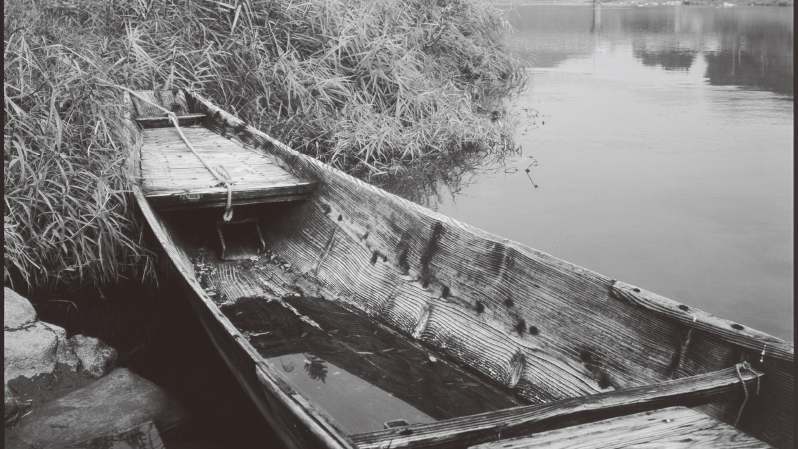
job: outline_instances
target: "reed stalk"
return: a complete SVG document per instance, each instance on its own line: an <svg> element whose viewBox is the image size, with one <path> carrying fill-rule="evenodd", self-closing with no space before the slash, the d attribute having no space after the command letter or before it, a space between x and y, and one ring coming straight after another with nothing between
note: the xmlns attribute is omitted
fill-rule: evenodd
<svg viewBox="0 0 798 449"><path fill-rule="evenodd" d="M4 192L5 282L16 279L35 288L116 282L125 277L153 277L153 255L144 242L142 221L137 217L122 166L128 150L122 126L121 92L105 84L105 80L134 89L196 89L219 105L301 151L372 182L400 174L412 166L432 165L443 160L470 159L457 154L477 155L508 151L514 121L506 113L506 100L522 90L527 80L523 63L511 56L504 41L508 26L497 9L484 0L177 0L167 1L123 0L11 0L4 2Z"/></svg>

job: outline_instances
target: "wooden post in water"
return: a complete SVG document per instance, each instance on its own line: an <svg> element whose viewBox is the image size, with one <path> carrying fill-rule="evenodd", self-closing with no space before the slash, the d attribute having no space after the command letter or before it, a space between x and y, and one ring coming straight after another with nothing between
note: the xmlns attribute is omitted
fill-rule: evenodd
<svg viewBox="0 0 798 449"><path fill-rule="evenodd" d="M599 31L601 27L601 0L593 0L593 21L591 31L594 33Z"/></svg>

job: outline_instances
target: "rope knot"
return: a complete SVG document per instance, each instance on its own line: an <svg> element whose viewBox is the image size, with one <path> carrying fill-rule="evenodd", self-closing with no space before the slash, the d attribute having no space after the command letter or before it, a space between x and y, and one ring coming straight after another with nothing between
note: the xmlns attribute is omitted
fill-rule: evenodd
<svg viewBox="0 0 798 449"><path fill-rule="evenodd" d="M738 376L742 384L745 394L745 398L741 406L736 419L734 426L737 427L742 414L744 408L749 398L748 390L744 380L742 376L741 369L746 369L752 372L756 376L757 382L757 387L756 394L758 397L760 390L760 373L756 372L750 365L746 360L745 362L737 363L735 366Z"/></svg>
<svg viewBox="0 0 798 449"><path fill-rule="evenodd" d="M232 199L232 187L231 176L224 166L218 165L216 168L216 170L221 176L223 178L221 183L227 188L227 200L225 212L223 216L223 221L227 222L231 221L233 216Z"/></svg>

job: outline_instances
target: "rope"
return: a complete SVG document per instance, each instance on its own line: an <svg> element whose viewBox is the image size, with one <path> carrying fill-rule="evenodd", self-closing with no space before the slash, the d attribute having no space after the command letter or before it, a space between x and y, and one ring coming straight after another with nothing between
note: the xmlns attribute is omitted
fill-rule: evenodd
<svg viewBox="0 0 798 449"><path fill-rule="evenodd" d="M757 387L756 394L758 397L760 390L760 374L753 370L748 362L743 362L735 365L736 370L739 378L740 378L745 394L745 398L741 406L736 419L734 426L737 427L744 408L749 398L749 395L747 387L741 373L741 367L747 369L755 374L757 381Z"/></svg>
<svg viewBox="0 0 798 449"><path fill-rule="evenodd" d="M220 182L216 185L224 185L227 189L227 200L225 212L223 218L225 222L229 222L232 218L233 214L232 205L232 188L231 177L227 171L221 166L217 166L224 171L223 175L209 165L205 159L200 156L200 155L189 141L182 131L175 113L145 98L134 91L123 86L104 81L108 85L121 89L164 112L169 117L184 143L188 146L189 150L194 154L211 174Z"/></svg>
<svg viewBox="0 0 798 449"><path fill-rule="evenodd" d="M226 222L229 222L232 218L233 214L232 201L232 190L229 183L231 177L229 173L224 166L218 164L217 169L227 182L228 190L226 209L222 219Z"/></svg>

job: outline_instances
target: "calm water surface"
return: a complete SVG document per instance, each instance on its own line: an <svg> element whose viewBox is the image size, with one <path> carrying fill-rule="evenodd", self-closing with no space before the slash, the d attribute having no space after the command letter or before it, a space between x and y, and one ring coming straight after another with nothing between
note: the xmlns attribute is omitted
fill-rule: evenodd
<svg viewBox="0 0 798 449"><path fill-rule="evenodd" d="M455 196L440 198L436 206L440 212L576 264L793 342L793 8L768 7L631 6L531 5L513 9L507 14L517 31L511 41L515 51L532 62L532 83L519 102L530 120L518 132L523 154L505 161L506 167L481 169Z"/></svg>

